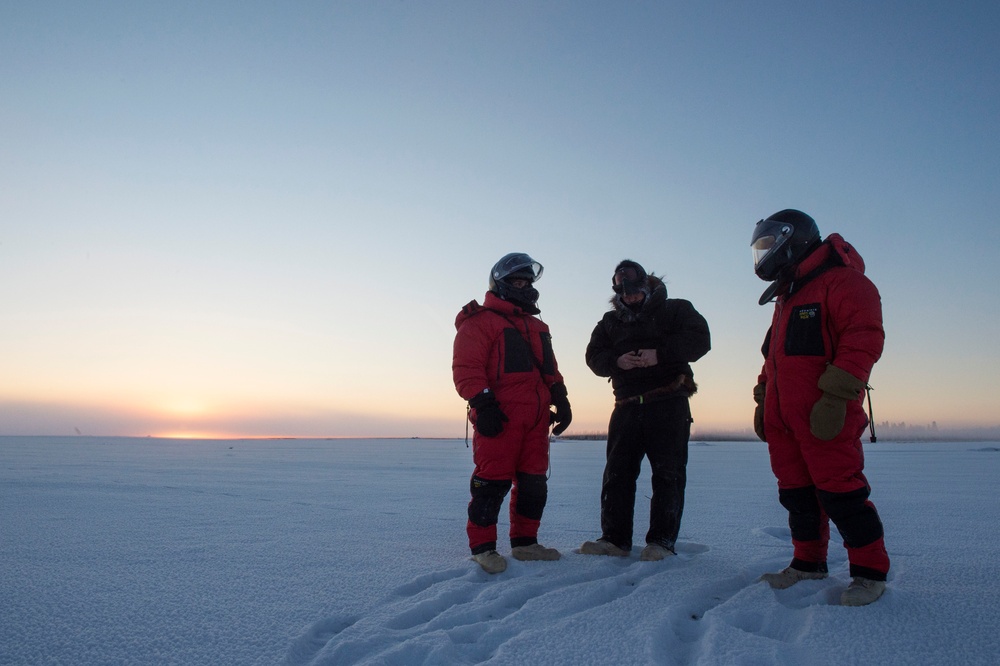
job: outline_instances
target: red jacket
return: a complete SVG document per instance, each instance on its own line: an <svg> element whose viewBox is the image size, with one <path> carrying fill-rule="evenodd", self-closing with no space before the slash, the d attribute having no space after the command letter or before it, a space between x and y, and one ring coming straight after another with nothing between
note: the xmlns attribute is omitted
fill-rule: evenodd
<svg viewBox="0 0 1000 666"><path fill-rule="evenodd" d="M864 261L854 248L838 234L832 234L796 268L796 278L788 293L779 297L776 303L771 326L762 349L766 360L758 381L766 382L765 422L768 426L789 429L795 432L808 432L810 411L822 394L816 383L830 363L867 383L873 366L882 353L884 338L880 296L875 286L864 274ZM858 408L848 411L863 419L859 400ZM853 428L847 427L844 432L853 436ZM809 275L818 270L823 271L814 277Z"/></svg>
<svg viewBox="0 0 1000 666"><path fill-rule="evenodd" d="M544 322L488 291L482 307L474 300L465 306L457 316L455 323L457 331L453 352L453 377L457 393L467 401L489 387L502 407L515 404L537 406L537 417L541 416L543 410L547 413L551 400L549 388L552 384L563 381L552 348L549 328Z"/></svg>

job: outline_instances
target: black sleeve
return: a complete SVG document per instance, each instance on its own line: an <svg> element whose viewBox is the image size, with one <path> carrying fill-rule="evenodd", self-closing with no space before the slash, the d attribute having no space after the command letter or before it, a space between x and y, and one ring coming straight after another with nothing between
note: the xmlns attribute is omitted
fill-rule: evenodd
<svg viewBox="0 0 1000 666"><path fill-rule="evenodd" d="M585 357L587 364L596 375L602 377L610 377L616 366L616 359L611 339L602 320L597 325L592 333L591 338L586 350Z"/></svg>
<svg viewBox="0 0 1000 666"><path fill-rule="evenodd" d="M662 346L657 348L658 361L669 363L677 362L690 363L698 360L711 350L711 341L709 327L707 321L688 301L679 299L671 299L673 315L670 319L669 331L663 339Z"/></svg>

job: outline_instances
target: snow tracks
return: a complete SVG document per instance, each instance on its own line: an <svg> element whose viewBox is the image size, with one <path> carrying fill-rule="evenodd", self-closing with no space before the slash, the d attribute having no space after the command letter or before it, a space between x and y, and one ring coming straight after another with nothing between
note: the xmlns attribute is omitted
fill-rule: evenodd
<svg viewBox="0 0 1000 666"><path fill-rule="evenodd" d="M511 562L507 572L491 577L471 562L449 569L421 575L395 590L391 597L367 615L328 618L314 625L289 648L287 666L369 664L606 663L609 658L619 663L683 664L699 659L703 644L712 634L712 625L705 617L737 595L755 587L758 594L771 594L753 583L757 574L739 573L695 586L692 579L706 580L691 566L708 548L699 544L679 543L678 556L659 562L639 562L637 552L625 559L567 553L558 562ZM739 621L753 626L753 617L740 617ZM760 630L759 625L740 630Z"/></svg>

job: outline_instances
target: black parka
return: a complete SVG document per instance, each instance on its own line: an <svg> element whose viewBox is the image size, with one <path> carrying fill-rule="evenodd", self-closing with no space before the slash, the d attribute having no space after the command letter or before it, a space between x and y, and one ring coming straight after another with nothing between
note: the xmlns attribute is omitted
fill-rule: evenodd
<svg viewBox="0 0 1000 666"><path fill-rule="evenodd" d="M625 399L669 386L681 375L693 380L693 371L690 364L705 355L711 348L710 331L706 320L688 300L668 298L666 287L658 277L649 276L650 293L637 313L622 302L620 294L612 298L613 309L605 314L592 333L586 352L586 362L595 374L602 377L610 377L616 399ZM624 370L617 366L617 359L623 354L642 349L656 349L658 363L652 367Z"/></svg>

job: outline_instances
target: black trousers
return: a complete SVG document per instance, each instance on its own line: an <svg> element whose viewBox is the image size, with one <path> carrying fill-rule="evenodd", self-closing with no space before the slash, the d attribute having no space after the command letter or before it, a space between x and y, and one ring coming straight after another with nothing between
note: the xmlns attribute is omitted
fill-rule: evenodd
<svg viewBox="0 0 1000 666"><path fill-rule="evenodd" d="M656 543L673 549L677 538L684 506L690 428L692 421L687 397L673 397L643 404L630 403L616 407L610 418L606 460L601 499L601 516L602 538L626 550L631 549L636 485L644 456L650 461L652 493L650 505L650 523L645 543Z"/></svg>

